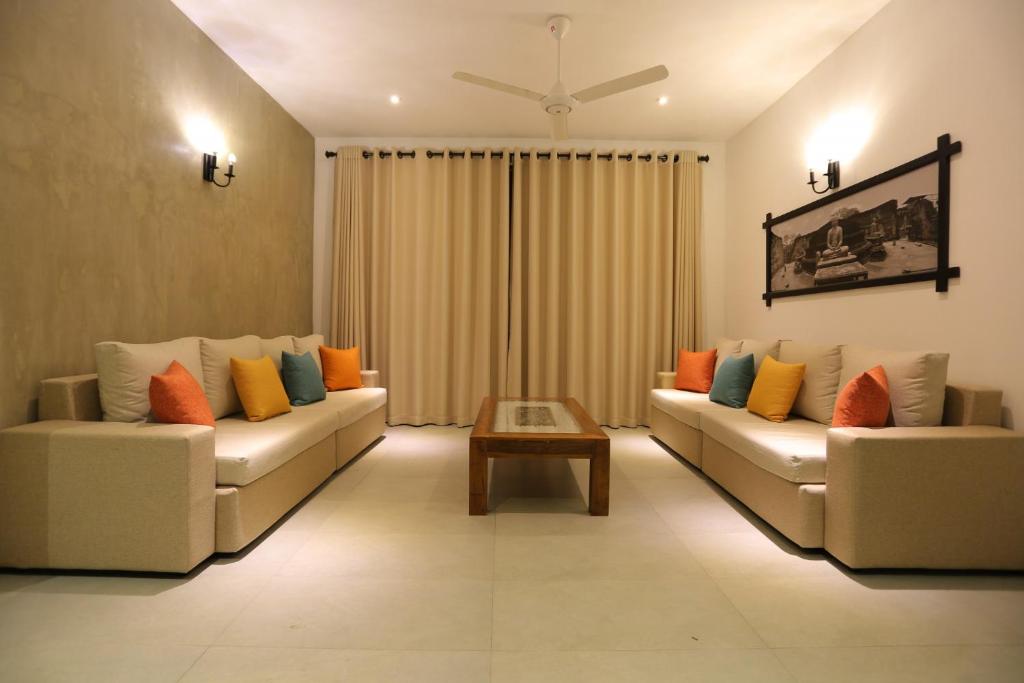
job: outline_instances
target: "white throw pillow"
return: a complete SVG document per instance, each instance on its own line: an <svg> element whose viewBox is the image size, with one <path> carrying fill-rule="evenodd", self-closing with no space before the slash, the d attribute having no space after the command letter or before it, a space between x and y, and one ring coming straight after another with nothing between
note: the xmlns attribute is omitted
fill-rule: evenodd
<svg viewBox="0 0 1024 683"><path fill-rule="evenodd" d="M269 356L274 363L280 373L282 366L282 350L290 353L294 353L294 341L293 337L289 335L285 335L270 339L260 339L261 356Z"/></svg>
<svg viewBox="0 0 1024 683"><path fill-rule="evenodd" d="M94 346L102 411L104 421L127 422L138 422L147 420L150 414L149 387L152 375L164 373L172 361L176 360L184 366L202 386L204 377L200 355L199 338L187 337L171 341L149 344L131 344L119 342L100 342Z"/></svg>
<svg viewBox="0 0 1024 683"><path fill-rule="evenodd" d="M242 405L235 388L231 373L230 358L251 359L258 359L262 357L259 337L251 335L230 339L220 340L200 338L200 351L204 377L203 386L215 419L242 411Z"/></svg>
<svg viewBox="0 0 1024 683"><path fill-rule="evenodd" d="M853 377L878 365L882 365L888 379L894 424L899 427L930 426L939 426L942 420L949 353L887 351L855 346L842 346L842 370L840 374L839 387L844 387Z"/></svg>
<svg viewBox="0 0 1024 683"><path fill-rule="evenodd" d="M324 336L319 334L313 334L303 337L294 337L294 352L301 355L306 352L310 352L320 372L321 376L323 375L322 364L319 351L319 346L324 345Z"/></svg>
<svg viewBox="0 0 1024 683"><path fill-rule="evenodd" d="M722 338L717 341L716 348L717 353L715 369L716 373L722 363L727 357L740 355L741 343L739 340L734 340L726 338Z"/></svg>
<svg viewBox="0 0 1024 683"><path fill-rule="evenodd" d="M751 353L754 355L755 373L759 370L761 364L765 356L771 356L773 359L778 360L779 348L780 344L779 340L769 340L743 339L741 342L741 347L738 355L743 356Z"/></svg>
<svg viewBox="0 0 1024 683"><path fill-rule="evenodd" d="M790 412L829 426L834 412L842 364L842 351L839 345L813 345L785 340L780 343L778 360L785 363L804 363L806 367L801 386Z"/></svg>

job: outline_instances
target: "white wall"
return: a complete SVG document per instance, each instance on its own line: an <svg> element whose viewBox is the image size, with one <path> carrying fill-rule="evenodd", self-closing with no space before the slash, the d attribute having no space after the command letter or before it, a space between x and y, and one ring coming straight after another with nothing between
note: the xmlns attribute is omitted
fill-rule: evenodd
<svg viewBox="0 0 1024 683"><path fill-rule="evenodd" d="M326 334L330 323L330 300L334 161L325 159L324 152L345 145L408 149L423 147L434 149L483 149L487 148L554 149L641 151L693 150L710 156L710 163L703 164L703 256L705 280L706 339L714 340L725 332L724 275L721 266L724 257L725 217L725 144L720 142L577 140L555 143L547 139L411 138L317 138L316 143L316 162L314 204L314 235L313 326L315 332Z"/></svg>
<svg viewBox="0 0 1024 683"><path fill-rule="evenodd" d="M1024 137L1020 128L1024 122L1024 3L1019 0L894 0L750 125L728 141L726 257L726 331L731 336L780 337L863 344L896 349L931 349L951 352L950 380L988 385L1004 389L1004 423L1024 427L1024 174ZM962 275L945 294L936 293L932 282L778 299L769 310L760 298L764 284L764 240L761 225L767 212L778 215L815 199L806 185L805 141L817 125L833 112L862 106L874 116L873 131L857 158L841 163L844 187L935 149L936 137L947 132L963 143L963 153L953 158L950 227L951 264L961 266Z"/></svg>

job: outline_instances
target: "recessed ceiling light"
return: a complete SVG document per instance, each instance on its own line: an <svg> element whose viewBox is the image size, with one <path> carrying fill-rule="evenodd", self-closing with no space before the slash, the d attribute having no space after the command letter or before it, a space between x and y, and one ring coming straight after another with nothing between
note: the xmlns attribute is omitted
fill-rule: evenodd
<svg viewBox="0 0 1024 683"><path fill-rule="evenodd" d="M660 96L657 100L657 104L660 106L666 106L669 100L667 96Z"/></svg>
<svg viewBox="0 0 1024 683"><path fill-rule="evenodd" d="M389 98L389 102L393 105L398 105L401 101L401 100L400 96L396 94L392 94Z"/></svg>

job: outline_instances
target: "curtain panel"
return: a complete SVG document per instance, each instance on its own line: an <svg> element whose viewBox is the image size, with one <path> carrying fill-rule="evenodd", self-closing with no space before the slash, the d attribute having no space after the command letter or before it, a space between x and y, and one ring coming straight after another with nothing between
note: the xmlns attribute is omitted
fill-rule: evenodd
<svg viewBox="0 0 1024 683"><path fill-rule="evenodd" d="M575 397L599 423L615 427L649 424L649 393L656 371L673 368L677 348L696 349L703 339L700 266L701 172L694 152L680 153L678 161L640 161L634 151L629 159L589 160L506 151L506 157L460 158L417 150L416 158L362 157L362 148L342 148L336 158L331 339L338 346L360 345L365 368L378 368L389 391L389 424L472 424L484 395Z"/></svg>
<svg viewBox="0 0 1024 683"><path fill-rule="evenodd" d="M683 154L679 162L640 161L635 153L625 160L614 154L611 161L578 159L573 152L568 159L545 158L534 155L515 161L512 219L510 337L506 393L515 396L574 396L599 423L615 427L649 424L649 394L656 371L673 368L677 348L694 349L702 340L699 237L700 221L700 173L695 153Z"/></svg>
<svg viewBox="0 0 1024 683"><path fill-rule="evenodd" d="M336 159L334 233L335 238L331 338L335 346L361 346L363 368L378 369L389 392L388 417L389 424L473 424L483 396L498 394L505 379L499 375L506 351L508 311L509 168L506 159L429 155L418 149L414 159L374 155L364 160L361 148L343 148Z"/></svg>

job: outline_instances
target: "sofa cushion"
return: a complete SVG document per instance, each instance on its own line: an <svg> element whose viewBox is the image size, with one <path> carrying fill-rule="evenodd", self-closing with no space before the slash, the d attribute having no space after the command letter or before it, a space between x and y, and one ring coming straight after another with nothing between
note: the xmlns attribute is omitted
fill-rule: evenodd
<svg viewBox="0 0 1024 683"><path fill-rule="evenodd" d="M253 334L232 339L200 339L200 348L203 370L203 386L215 418L221 417L242 411L242 405L236 390L231 373L230 358L253 360L261 358L260 339Z"/></svg>
<svg viewBox="0 0 1024 683"><path fill-rule="evenodd" d="M250 422L243 415L226 417L216 421L215 436L215 454L218 485L245 486L286 463L299 454L333 434L338 428L337 414L332 411L320 411L307 407L297 407L290 413L260 422Z"/></svg>
<svg viewBox="0 0 1024 683"><path fill-rule="evenodd" d="M795 364L782 363L767 355L755 379L747 401L747 410L775 422L783 422L787 420L792 409L793 403L801 386L805 367L803 363Z"/></svg>
<svg viewBox="0 0 1024 683"><path fill-rule="evenodd" d="M853 377L878 365L884 368L889 385L894 425L900 427L939 426L942 420L949 353L887 351L855 346L842 346L842 369L840 375L840 386L845 386Z"/></svg>
<svg viewBox="0 0 1024 683"><path fill-rule="evenodd" d="M319 347L324 344L324 336L317 333L303 337L293 337L294 347L294 352L300 355L308 351L313 357L318 369L322 377L323 373L322 364L319 353Z"/></svg>
<svg viewBox="0 0 1024 683"><path fill-rule="evenodd" d="M387 389L378 387L374 388L364 387L364 388L333 392L327 393L326 399L310 406L315 408L322 406L333 412L337 417L337 428L341 430L386 404L387 400Z"/></svg>
<svg viewBox="0 0 1024 683"><path fill-rule="evenodd" d="M727 413L708 412L701 415L701 426L704 434L729 448L759 467L787 481L799 483L825 483L827 427L817 422L796 418L781 423L771 422L742 410L731 410Z"/></svg>
<svg viewBox="0 0 1024 683"><path fill-rule="evenodd" d="M680 349L678 353L676 377L674 385L675 389L706 393L710 391L716 369L716 349L700 352L695 352L684 349Z"/></svg>
<svg viewBox="0 0 1024 683"><path fill-rule="evenodd" d="M741 342L741 347L738 355L745 355L751 352L754 356L755 368L755 372L759 371L761 364L766 356L770 356L774 359L778 360L779 356L780 340L774 340L742 339Z"/></svg>
<svg viewBox="0 0 1024 683"><path fill-rule="evenodd" d="M260 339L260 355L270 357L278 371L282 371L282 352L294 353L294 337L287 335L268 339Z"/></svg>
<svg viewBox="0 0 1024 683"><path fill-rule="evenodd" d="M716 372L723 362L727 357L740 355L742 342L738 340L734 340L726 338L720 338L716 344L716 363L715 368Z"/></svg>
<svg viewBox="0 0 1024 683"><path fill-rule="evenodd" d="M806 366L802 384L793 403L792 413L830 426L834 410L842 364L842 356L841 347L837 345L814 345L785 340L780 343L778 360L785 363L796 364L802 363Z"/></svg>
<svg viewBox="0 0 1024 683"><path fill-rule="evenodd" d="M263 421L293 410L279 374L268 355L256 360L239 359L232 357L230 361L232 378L247 417L251 421Z"/></svg>
<svg viewBox="0 0 1024 683"><path fill-rule="evenodd" d="M887 424L891 411L891 403L886 375L883 367L879 365L854 377L838 392L832 424L837 427L857 427L880 428Z"/></svg>
<svg viewBox="0 0 1024 683"><path fill-rule="evenodd" d="M150 415L149 390L152 375L163 373L173 361L178 361L202 386L204 379L203 365L201 361L199 337L187 337L171 341L149 344L130 344L119 342L101 342L94 345L100 400L104 421L133 422L145 421Z"/></svg>
<svg viewBox="0 0 1024 683"><path fill-rule="evenodd" d="M282 358L281 375L291 405L302 406L324 400L326 396L326 390L321 376L310 352L306 352L300 355L285 351L280 354Z"/></svg>
<svg viewBox="0 0 1024 683"><path fill-rule="evenodd" d="M711 402L708 394L684 391L673 389L653 389L651 396L651 405L689 426L695 429L701 429L701 414L716 411L732 412L736 410L726 406Z"/></svg>
<svg viewBox="0 0 1024 683"><path fill-rule="evenodd" d="M155 420L163 423L180 424L194 424L214 427L215 423L208 401L200 384L178 361L172 361L165 373L152 375L149 390L149 397L152 414Z"/></svg>

